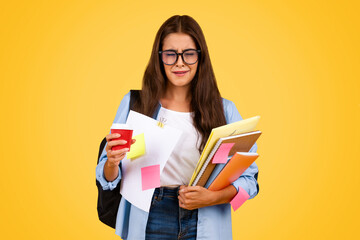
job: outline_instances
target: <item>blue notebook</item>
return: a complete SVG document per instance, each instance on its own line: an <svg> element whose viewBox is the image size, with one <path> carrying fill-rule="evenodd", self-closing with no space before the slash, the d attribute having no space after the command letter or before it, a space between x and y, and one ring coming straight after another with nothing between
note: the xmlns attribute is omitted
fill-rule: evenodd
<svg viewBox="0 0 360 240"><path fill-rule="evenodd" d="M210 186L210 185L215 179L222 170L226 165L232 157L233 156L229 156L227 159L227 162L225 163L216 164L216 165L214 169L209 178L204 187L207 188Z"/></svg>

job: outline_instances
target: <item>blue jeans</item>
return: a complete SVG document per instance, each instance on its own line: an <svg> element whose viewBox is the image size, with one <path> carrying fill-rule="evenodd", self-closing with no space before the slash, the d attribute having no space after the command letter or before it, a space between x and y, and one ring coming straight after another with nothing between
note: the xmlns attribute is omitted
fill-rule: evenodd
<svg viewBox="0 0 360 240"><path fill-rule="evenodd" d="M171 240L178 239L195 240L197 231L197 209L193 210L187 210L179 207L178 200L178 192L179 188L171 188L161 187L155 189L150 209L146 230L146 240Z"/></svg>

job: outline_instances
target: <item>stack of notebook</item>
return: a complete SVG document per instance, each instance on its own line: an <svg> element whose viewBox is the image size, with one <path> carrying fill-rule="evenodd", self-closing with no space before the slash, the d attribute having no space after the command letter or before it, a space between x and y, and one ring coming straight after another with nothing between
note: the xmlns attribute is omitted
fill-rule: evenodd
<svg viewBox="0 0 360 240"><path fill-rule="evenodd" d="M202 186L212 190L219 190L229 185L234 181L255 161L259 154L249 152L251 148L255 143L261 134L261 131L254 131L254 130L259 119L259 117L255 117L217 128L214 128L203 151L199 161L189 185L194 186Z"/></svg>

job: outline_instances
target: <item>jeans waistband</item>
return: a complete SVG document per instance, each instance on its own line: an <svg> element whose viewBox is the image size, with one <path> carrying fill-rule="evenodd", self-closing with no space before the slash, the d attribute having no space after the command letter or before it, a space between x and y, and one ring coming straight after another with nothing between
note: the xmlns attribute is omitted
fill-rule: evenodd
<svg viewBox="0 0 360 240"><path fill-rule="evenodd" d="M178 194L178 193L180 186L178 187L163 187L155 188L154 195L155 196L160 198L160 199L164 196L176 196L177 198Z"/></svg>

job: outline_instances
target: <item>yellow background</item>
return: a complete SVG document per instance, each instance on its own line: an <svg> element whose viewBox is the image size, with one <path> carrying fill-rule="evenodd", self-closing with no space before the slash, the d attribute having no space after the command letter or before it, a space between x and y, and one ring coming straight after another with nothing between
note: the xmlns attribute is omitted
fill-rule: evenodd
<svg viewBox="0 0 360 240"><path fill-rule="evenodd" d="M263 134L258 143L260 156L258 160L260 192L256 198L246 203L233 214L233 239L359 239L359 162L360 108L359 1L353 1L194 1L113 1L2 1L0 9L1 33L0 39L1 161L0 239L120 239L112 230L98 221L96 209L97 193L95 182L95 170L98 147L101 140L108 132L121 99L129 90L140 88L142 76L149 58L156 31L165 20L175 14L187 14L195 18L203 29L222 96L234 101L243 117L261 116L259 127Z"/></svg>

